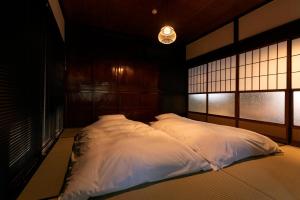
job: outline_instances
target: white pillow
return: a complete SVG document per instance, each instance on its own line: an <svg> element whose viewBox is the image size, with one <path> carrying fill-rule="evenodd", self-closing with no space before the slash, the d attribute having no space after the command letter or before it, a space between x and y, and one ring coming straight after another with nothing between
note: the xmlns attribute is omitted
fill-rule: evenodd
<svg viewBox="0 0 300 200"><path fill-rule="evenodd" d="M158 120L160 120L172 118L182 118L180 116L173 113L164 113L166 114L161 114L157 116L154 117Z"/></svg>
<svg viewBox="0 0 300 200"><path fill-rule="evenodd" d="M115 120L119 120L128 119L122 114L114 114L110 115L104 115L98 116L98 119L102 121L108 121Z"/></svg>

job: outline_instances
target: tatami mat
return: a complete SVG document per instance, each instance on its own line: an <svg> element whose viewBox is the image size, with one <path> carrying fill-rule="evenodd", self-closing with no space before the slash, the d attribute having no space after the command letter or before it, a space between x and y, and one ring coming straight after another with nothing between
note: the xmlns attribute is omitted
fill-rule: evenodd
<svg viewBox="0 0 300 200"><path fill-rule="evenodd" d="M61 190L65 175L68 165L69 159L72 149L73 141L74 141L73 137L64 137L58 139L58 140L45 159L40 166L18 198L20 200L31 200L42 199L57 196Z"/></svg>
<svg viewBox="0 0 300 200"><path fill-rule="evenodd" d="M233 177L240 180L270 196L274 199L283 200L291 200L300 199L300 150L299 148L286 145L281 147L284 153L248 161L242 162L235 165L229 167L223 170L224 172Z"/></svg>
<svg viewBox="0 0 300 200"><path fill-rule="evenodd" d="M261 200L268 199L282 199L287 200L300 199L300 189L298 189L300 185L300 149L292 146L282 146L284 153L241 162L233 165L220 171L212 171L174 179L153 184L143 187L138 187L129 191L103 197L94 198L94 199L127 200L127 199L134 200L154 200L176 199L195 200L201 199L222 200L238 199L243 200L257 199ZM75 128L73 129L65 129L61 136L18 199L23 200L46 199L46 198L53 199L58 196L63 184L65 174L67 170L69 158L71 152L74 136L81 128Z"/></svg>
<svg viewBox="0 0 300 200"><path fill-rule="evenodd" d="M61 134L60 138L70 138L70 137L74 138L74 136L83 128L66 128L68 129L64 129L63 133Z"/></svg>
<svg viewBox="0 0 300 200"><path fill-rule="evenodd" d="M231 200L235 199L244 200L251 200L255 199L259 200L270 199L269 197L238 180L225 173L221 171L212 171L177 179L174 179L162 182L143 188L131 191L108 198L110 200L142 200L160 200L173 199L182 200L180 199L189 200L197 200L201 199L210 200ZM94 198L97 199L102 199L100 198Z"/></svg>

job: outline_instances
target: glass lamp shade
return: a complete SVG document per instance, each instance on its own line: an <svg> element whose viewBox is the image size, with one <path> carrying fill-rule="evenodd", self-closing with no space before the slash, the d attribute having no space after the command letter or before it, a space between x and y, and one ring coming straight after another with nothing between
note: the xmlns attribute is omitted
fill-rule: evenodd
<svg viewBox="0 0 300 200"><path fill-rule="evenodd" d="M173 43L176 39L176 34L173 28L173 27L166 25L167 26L163 26L160 31L158 35L158 39L161 43L165 44L169 44Z"/></svg>

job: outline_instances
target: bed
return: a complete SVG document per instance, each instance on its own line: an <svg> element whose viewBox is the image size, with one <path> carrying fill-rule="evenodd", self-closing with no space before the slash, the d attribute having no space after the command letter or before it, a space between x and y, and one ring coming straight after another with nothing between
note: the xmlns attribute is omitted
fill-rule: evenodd
<svg viewBox="0 0 300 200"><path fill-rule="evenodd" d="M201 179L205 180L205 177L214 177L218 181L231 183L250 197L261 197L260 193L239 184L239 181L233 180L225 172L221 171L215 172L210 170L218 170L237 161L251 156L264 155L280 152L278 145L270 139L253 132L235 128L209 124L187 119L174 114L165 114L157 117L159 121L151 123L151 127L143 123L127 119L122 115L109 115L103 116L95 123L82 129L81 133L76 136L73 150L70 174L67 179L67 183L59 199L87 199L91 197L99 197L94 199L108 198L109 194L135 187L148 183L162 181L159 185L167 185L177 180L163 181L180 176L182 180L187 180L188 185L194 182L189 180L200 175ZM195 174L189 177L183 177L181 176ZM205 185L209 188L212 182ZM230 194L234 196L234 192L228 192ZM120 197L128 198L124 195ZM211 171L209 172L201 173L205 171ZM130 192L125 192L130 195Z"/></svg>
<svg viewBox="0 0 300 200"><path fill-rule="evenodd" d="M95 123L83 129L81 133L76 138L74 145L72 160L72 169L63 193L59 198L64 199L81 200L122 190L141 184L160 180L167 179L185 174L195 173L201 171L205 171L210 169L210 164L186 145L171 137L159 130L157 130L143 123L126 119L123 115L108 115L102 117Z"/></svg>
<svg viewBox="0 0 300 200"><path fill-rule="evenodd" d="M255 132L244 129L221 125L214 124L192 120L172 113L168 113L157 116L158 121L150 123L152 127L165 132L170 136L185 144L207 160L211 165L213 169L218 170L230 165L235 162L250 157L271 154L281 152L279 146L269 138Z"/></svg>

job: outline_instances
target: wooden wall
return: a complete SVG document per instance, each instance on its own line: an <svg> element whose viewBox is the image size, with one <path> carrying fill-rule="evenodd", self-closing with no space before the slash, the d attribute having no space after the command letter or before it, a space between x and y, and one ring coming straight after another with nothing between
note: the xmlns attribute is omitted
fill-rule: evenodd
<svg viewBox="0 0 300 200"><path fill-rule="evenodd" d="M99 115L118 113L122 113L131 119L143 121L152 121L154 116L161 112L175 112L181 114L185 112L186 100L185 102L186 84L186 69L184 66L184 48L179 46L173 45L165 46L155 41L146 41L142 39L116 34L109 33L89 27L75 26L69 26L67 29L67 71L65 81L65 127L78 127L87 125L95 121Z"/></svg>

